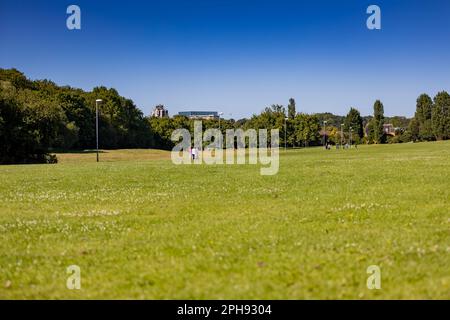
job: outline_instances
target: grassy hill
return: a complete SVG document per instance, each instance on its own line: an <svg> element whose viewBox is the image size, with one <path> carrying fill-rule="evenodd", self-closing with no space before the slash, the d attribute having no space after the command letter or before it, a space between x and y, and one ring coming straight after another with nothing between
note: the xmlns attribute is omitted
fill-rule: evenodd
<svg viewBox="0 0 450 320"><path fill-rule="evenodd" d="M362 146L357 150L324 150L320 148L280 151L280 171L276 176L261 176L256 165L173 166L168 152L151 150L127 150L105 151L100 155L102 162L95 163L95 153L58 154L60 163L53 165L0 166L0 298L214 298L300 299L307 298L449 298L450 286L450 142ZM66 267L77 264L81 269L81 290L66 289ZM382 290L368 290L366 268L371 265L381 266Z"/></svg>

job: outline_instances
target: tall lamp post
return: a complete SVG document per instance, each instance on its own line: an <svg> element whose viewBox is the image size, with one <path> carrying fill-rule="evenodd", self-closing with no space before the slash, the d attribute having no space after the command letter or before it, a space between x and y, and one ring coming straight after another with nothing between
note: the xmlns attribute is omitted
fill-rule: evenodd
<svg viewBox="0 0 450 320"><path fill-rule="evenodd" d="M350 137L350 149L352 146L352 141L353 129L354 128L350 127L350 133L349 131Z"/></svg>
<svg viewBox="0 0 450 320"><path fill-rule="evenodd" d="M218 113L219 119L218 118L219 124L219 130L221 134L221 128L220 121L221 117L223 114L223 112L220 112ZM220 138L219 147L220 148L222 148L222 138ZM222 135L219 136L222 137Z"/></svg>
<svg viewBox="0 0 450 320"><path fill-rule="evenodd" d="M99 120L99 114L98 105L102 103L102 99L96 99L96 158L98 163L99 161L99 132L98 128L99 128L98 124Z"/></svg>
<svg viewBox="0 0 450 320"><path fill-rule="evenodd" d="M325 121L327 120L323 121L324 132L323 137L323 143L326 148L326 127L327 121Z"/></svg>
<svg viewBox="0 0 450 320"><path fill-rule="evenodd" d="M284 140L285 144L285 153L287 150L287 123L288 117L285 117L285 140L284 138L285 142Z"/></svg>

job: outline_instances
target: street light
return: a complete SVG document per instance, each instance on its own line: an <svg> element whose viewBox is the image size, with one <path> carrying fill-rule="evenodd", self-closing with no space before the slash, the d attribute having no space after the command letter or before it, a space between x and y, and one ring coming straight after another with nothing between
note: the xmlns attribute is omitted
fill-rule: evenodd
<svg viewBox="0 0 450 320"><path fill-rule="evenodd" d="M225 114L222 112L220 112L218 113L219 119L218 118L219 124L219 130L221 134L221 132L220 119L221 115ZM219 138L220 140L219 144L219 148L222 148L222 138ZM222 137L222 135L219 136Z"/></svg>
<svg viewBox="0 0 450 320"><path fill-rule="evenodd" d="M285 144L285 153L287 150L287 123L288 117L285 117L285 140L284 138L285 142L284 140Z"/></svg>
<svg viewBox="0 0 450 320"><path fill-rule="evenodd" d="M325 119L323 122L324 126L324 130L323 141L324 146L326 147L326 126L327 122Z"/></svg>
<svg viewBox="0 0 450 320"><path fill-rule="evenodd" d="M354 128L350 127L350 149L352 146L352 141L353 129Z"/></svg>
<svg viewBox="0 0 450 320"><path fill-rule="evenodd" d="M99 162L99 141L98 122L99 118L98 116L99 114L98 109L98 105L102 103L102 99L96 99L96 152L97 162Z"/></svg>

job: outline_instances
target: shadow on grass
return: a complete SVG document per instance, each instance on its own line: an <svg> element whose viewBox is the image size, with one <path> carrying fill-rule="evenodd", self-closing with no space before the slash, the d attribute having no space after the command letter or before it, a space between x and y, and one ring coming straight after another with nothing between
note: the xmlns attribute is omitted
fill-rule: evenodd
<svg viewBox="0 0 450 320"><path fill-rule="evenodd" d="M55 149L48 152L51 152L49 153L66 154L94 154L98 151L89 149L81 150L61 150ZM108 151L100 150L97 152L102 153L108 153Z"/></svg>

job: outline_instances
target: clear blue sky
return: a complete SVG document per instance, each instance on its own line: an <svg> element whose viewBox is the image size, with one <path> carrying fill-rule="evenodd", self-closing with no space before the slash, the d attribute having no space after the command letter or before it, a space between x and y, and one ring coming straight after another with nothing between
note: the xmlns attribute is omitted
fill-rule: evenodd
<svg viewBox="0 0 450 320"><path fill-rule="evenodd" d="M450 91L450 0L375 1L355 0L338 1L230 0L92 1L34 1L0 0L0 68L16 67L33 79L48 78L61 85L69 85L89 90L98 84L116 88L121 95L131 98L147 114L158 103L166 105L172 115L182 110L217 110L235 118L247 117L274 103L287 104L289 97L295 97L298 111L345 114L352 105L366 115L372 113L373 100L382 99L387 115L413 115L417 95L426 92L432 95L442 90ZM380 5L382 12L382 31L371 31L366 28L366 8L371 4ZM74 3L81 7L82 30L70 31L66 27L66 7Z"/></svg>

